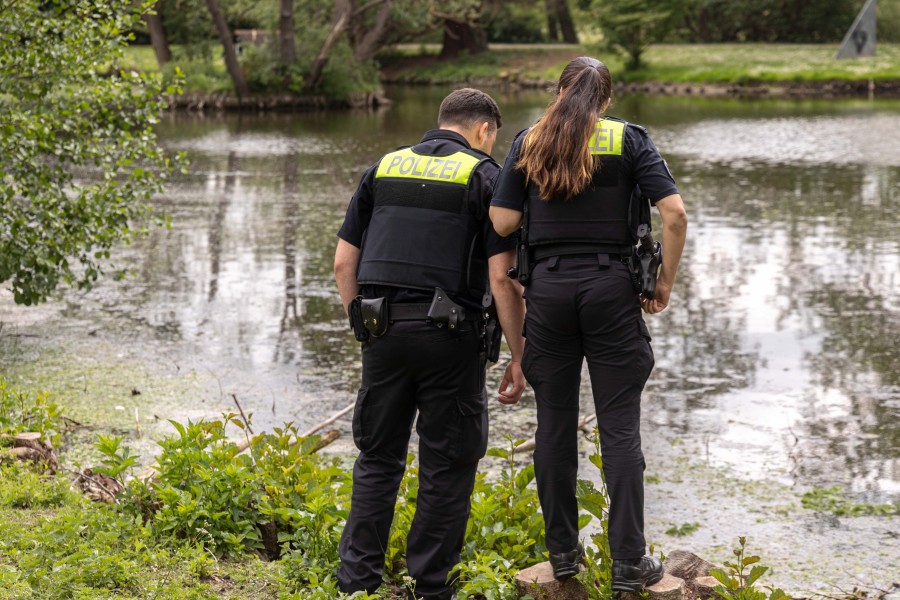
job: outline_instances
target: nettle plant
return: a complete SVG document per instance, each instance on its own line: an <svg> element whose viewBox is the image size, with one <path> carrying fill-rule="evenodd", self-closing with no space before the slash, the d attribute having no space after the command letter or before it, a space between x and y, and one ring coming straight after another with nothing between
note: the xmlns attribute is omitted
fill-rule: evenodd
<svg viewBox="0 0 900 600"><path fill-rule="evenodd" d="M576 488L576 494L579 506L589 514L579 516L579 529L583 528L595 517L599 522L599 531L590 536L592 544L585 545L586 570L580 576L592 600L605 600L612 597L611 582L611 567L612 561L608 538L609 499L603 475L603 461L600 452L599 435L595 428L594 441L594 451L588 458L601 474L601 486L598 490L592 481L579 479Z"/></svg>
<svg viewBox="0 0 900 600"><path fill-rule="evenodd" d="M761 559L757 556L746 554L746 538L742 536L738 539L739 545L733 552L737 560L724 562L725 569L711 569L709 574L721 583L713 589L723 600L781 600L789 598L781 589L765 586L761 589L754 585L769 568L758 564Z"/></svg>

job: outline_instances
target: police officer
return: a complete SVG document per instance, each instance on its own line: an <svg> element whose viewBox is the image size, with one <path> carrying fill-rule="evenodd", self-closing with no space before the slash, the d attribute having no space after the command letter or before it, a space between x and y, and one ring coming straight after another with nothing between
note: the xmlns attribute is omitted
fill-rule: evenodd
<svg viewBox="0 0 900 600"><path fill-rule="evenodd" d="M407 447L414 418L419 439L419 483L415 514L407 539L407 567L415 582L415 598L446 599L453 596L453 581L447 581L451 568L459 561L478 461L485 455L488 429L482 332L485 303L492 295L512 355L497 398L504 403L516 403L526 384L519 364L524 343L520 333L524 310L520 285L505 276L515 261L515 238L501 239L489 223L488 208L500 167L489 156L502 120L499 109L491 96L471 88L450 93L441 103L437 129L426 133L419 144L387 154L364 173L348 208L335 255L335 274L341 299L362 339L362 380L353 417L353 434L360 453L354 465L351 509L340 543L339 588L346 593L379 588L398 488L406 466Z"/></svg>
<svg viewBox="0 0 900 600"><path fill-rule="evenodd" d="M534 456L537 485L546 527L546 542L555 576L560 580L576 574L584 551L578 539L576 484L580 377L583 360L587 360L599 430L604 474L610 498L609 541L612 557L613 591L637 591L662 579L663 567L658 559L646 556L643 529L643 472L645 465L640 442L640 394L654 364L649 334L640 312L657 313L667 306L684 244L687 218L681 196L663 159L642 127L603 115L611 100L611 78L606 65L590 57L573 59L561 74L555 99L535 125L517 137L508 156L489 213L499 234L510 234L525 223L531 263L530 283L526 290L524 373L535 392L538 421ZM640 210L632 194L636 187L656 205L662 219L662 265L653 297L640 299L623 260L633 253Z"/></svg>

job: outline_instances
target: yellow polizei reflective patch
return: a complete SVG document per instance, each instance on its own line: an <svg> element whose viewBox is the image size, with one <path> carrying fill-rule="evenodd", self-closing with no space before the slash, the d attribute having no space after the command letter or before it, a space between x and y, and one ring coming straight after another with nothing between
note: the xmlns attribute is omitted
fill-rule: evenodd
<svg viewBox="0 0 900 600"><path fill-rule="evenodd" d="M420 155L409 149L403 149L388 154L383 157L376 172L376 178L388 177L397 178L407 178L448 182L466 185L473 171L481 160L464 152L459 152L446 156L438 156Z"/></svg>
<svg viewBox="0 0 900 600"><path fill-rule="evenodd" d="M589 142L590 151L592 155L622 155L625 122L606 119L600 119L597 123L594 131L591 135Z"/></svg>

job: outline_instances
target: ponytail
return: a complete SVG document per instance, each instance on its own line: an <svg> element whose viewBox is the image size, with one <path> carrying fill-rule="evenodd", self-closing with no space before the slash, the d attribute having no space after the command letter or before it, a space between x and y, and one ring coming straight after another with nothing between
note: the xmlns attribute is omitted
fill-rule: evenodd
<svg viewBox="0 0 900 600"><path fill-rule="evenodd" d="M542 117L527 134L516 167L524 171L527 183L532 183L537 186L541 199L546 201L557 198L568 199L577 195L588 187L596 170L600 166L599 157L592 156L589 146L590 137L606 103L611 98L611 78L607 67L601 62L589 57L579 57L570 62L560 76L556 96Z"/></svg>

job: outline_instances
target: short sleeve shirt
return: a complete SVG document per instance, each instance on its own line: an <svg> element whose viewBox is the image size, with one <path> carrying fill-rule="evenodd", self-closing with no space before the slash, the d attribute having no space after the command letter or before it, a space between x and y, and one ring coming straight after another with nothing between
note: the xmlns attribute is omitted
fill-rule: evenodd
<svg viewBox="0 0 900 600"><path fill-rule="evenodd" d="M494 230L488 216L488 211L500 170L499 164L491 160L481 162L472 175L466 199L468 209L474 217L482 222L483 249L487 258L515 248L516 236L500 237ZM368 168L361 178L357 189L350 201L343 224L338 232L338 237L356 247L361 247L364 234L370 222L374 208L373 184L379 161ZM458 133L442 129L436 129L427 132L413 150L423 154L448 154L464 149L473 150L465 138ZM432 294L422 290L398 288L390 286L363 286L361 292L366 297L386 297L393 302L425 302L431 300ZM467 303L466 299L456 298L457 302ZM480 153L489 158L488 154Z"/></svg>
<svg viewBox="0 0 900 600"><path fill-rule="evenodd" d="M666 163L643 127L630 124L625 128L625 139L622 156L624 171L630 173L636 184L640 186L641 192L654 204L661 199L678 192L674 179ZM528 196L525 173L515 166L519 159L523 142L529 130L524 130L516 138L506 159L503 170L492 200L491 205L523 212Z"/></svg>

